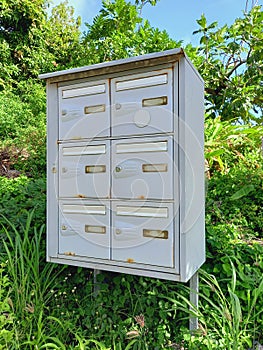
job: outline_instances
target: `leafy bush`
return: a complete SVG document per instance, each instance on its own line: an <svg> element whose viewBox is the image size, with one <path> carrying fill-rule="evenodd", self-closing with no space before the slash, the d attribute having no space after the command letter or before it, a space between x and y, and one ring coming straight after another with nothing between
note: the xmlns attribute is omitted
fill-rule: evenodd
<svg viewBox="0 0 263 350"><path fill-rule="evenodd" d="M0 177L0 194L1 198L0 209L0 223L3 225L8 226L3 216L7 217L9 221L14 225L19 232L22 232L27 223L28 211L35 209L34 217L32 219L32 225L39 227L45 223L46 190L46 182L44 178L33 179L25 176L21 176L13 179L9 179L5 177ZM0 227L0 231L3 237L5 236L4 232Z"/></svg>
<svg viewBox="0 0 263 350"><path fill-rule="evenodd" d="M178 338L178 330L177 317L181 318L185 315L165 301L160 295L169 295L181 288L180 284L148 278L128 275L103 272L98 275L99 293L93 294L94 284L92 271L86 269L71 267L64 271L64 279L53 292L53 298L49 306L53 316L60 319L65 324L69 324L74 330L78 329L81 336L85 339L95 339L103 342L105 346L122 349L129 345L132 340L134 340L132 349L155 349L162 349L171 344L174 339ZM70 342L71 335L67 332L62 336L66 341ZM187 327L188 322L186 318L183 324Z"/></svg>
<svg viewBox="0 0 263 350"><path fill-rule="evenodd" d="M23 100L14 93L8 92L0 94L0 136L2 140L0 147L9 153L8 161L11 165L11 169L15 169L23 173L27 173L31 176L39 176L39 174L44 174L46 162L45 159L46 128L45 123L45 108L44 106L45 96L43 87L29 82L27 88L28 89L32 88L32 92L26 91L26 87L21 82L20 87L21 91L24 91Z"/></svg>

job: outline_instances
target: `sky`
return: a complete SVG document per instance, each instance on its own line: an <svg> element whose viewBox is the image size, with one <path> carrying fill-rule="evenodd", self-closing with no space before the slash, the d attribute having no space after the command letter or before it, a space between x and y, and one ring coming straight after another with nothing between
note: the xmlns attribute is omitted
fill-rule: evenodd
<svg viewBox="0 0 263 350"><path fill-rule="evenodd" d="M233 23L235 19L242 16L247 4L250 10L252 3L263 5L263 0L178 0L160 0L156 6L145 5L142 14L143 18L148 19L152 26L167 31L170 37L176 40L183 40L185 45L190 42L194 44L198 44L198 38L192 35L193 31L198 29L198 25L195 21L200 18L204 13L209 23L217 21L220 26ZM101 8L101 0L68 0L68 4L74 7L76 15L82 17L82 31L85 31L85 22L91 24L94 17L98 13ZM56 5L62 1L59 0L52 0L54 5Z"/></svg>

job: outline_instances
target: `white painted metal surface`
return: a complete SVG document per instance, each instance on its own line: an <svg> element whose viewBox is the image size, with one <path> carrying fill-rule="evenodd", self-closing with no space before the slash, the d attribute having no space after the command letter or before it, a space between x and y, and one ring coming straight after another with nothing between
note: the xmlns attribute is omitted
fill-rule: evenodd
<svg viewBox="0 0 263 350"><path fill-rule="evenodd" d="M142 134L155 133L172 132L174 127L173 122L173 100L172 89L173 81L172 68L165 70L159 70L155 72L149 72L116 78L111 80L112 100L112 134L115 136L121 135Z"/></svg>
<svg viewBox="0 0 263 350"><path fill-rule="evenodd" d="M203 130L203 82L181 48L163 52L42 75L41 78L47 79L48 113L48 190L47 255L48 261L105 270L109 270L186 282L194 275L205 259L204 235L204 179Z"/></svg>
<svg viewBox="0 0 263 350"><path fill-rule="evenodd" d="M173 137L155 137L153 142L152 138L138 139L138 138L118 140L114 141L112 145L112 194L114 198L137 199L173 199L174 194L174 190L173 186L174 176L178 177L178 173L174 174L173 141Z"/></svg>
<svg viewBox="0 0 263 350"><path fill-rule="evenodd" d="M107 139L103 141L96 141L71 144L67 144L63 143L59 145L59 198L108 198L110 194L110 143Z"/></svg>
<svg viewBox="0 0 263 350"><path fill-rule="evenodd" d="M96 201L85 201L77 202L61 201L60 204L59 229L59 253L67 257L74 256L81 256L108 259L110 258L110 211L107 203Z"/></svg>
<svg viewBox="0 0 263 350"><path fill-rule="evenodd" d="M85 138L93 138L97 136L109 136L110 120L109 85L107 80L101 80L103 81L96 82L64 86L58 89L59 93L59 139L64 140L70 139L77 140Z"/></svg>
<svg viewBox="0 0 263 350"><path fill-rule="evenodd" d="M127 262L132 264L137 263L147 264L168 267L174 267L174 253L179 254L178 244L174 250L174 244L173 211L173 203L164 203L160 204L155 202L140 203L136 202L123 203L119 202L113 202L113 220L112 227L113 231L112 238L112 256L113 260L118 260Z"/></svg>

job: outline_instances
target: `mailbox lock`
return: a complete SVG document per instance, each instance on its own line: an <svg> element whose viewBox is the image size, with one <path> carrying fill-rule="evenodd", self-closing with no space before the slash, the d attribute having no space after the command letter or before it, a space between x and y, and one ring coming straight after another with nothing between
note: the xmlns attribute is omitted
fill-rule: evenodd
<svg viewBox="0 0 263 350"><path fill-rule="evenodd" d="M118 235L121 234L121 229L116 229L115 233Z"/></svg>
<svg viewBox="0 0 263 350"><path fill-rule="evenodd" d="M121 172L122 168L119 166L117 166L116 165L115 170L117 173Z"/></svg>
<svg viewBox="0 0 263 350"><path fill-rule="evenodd" d="M67 230L67 226L66 225L62 225L61 228L63 230Z"/></svg>
<svg viewBox="0 0 263 350"><path fill-rule="evenodd" d="M116 110L120 110L121 108L121 104L120 103L116 103L115 106Z"/></svg>

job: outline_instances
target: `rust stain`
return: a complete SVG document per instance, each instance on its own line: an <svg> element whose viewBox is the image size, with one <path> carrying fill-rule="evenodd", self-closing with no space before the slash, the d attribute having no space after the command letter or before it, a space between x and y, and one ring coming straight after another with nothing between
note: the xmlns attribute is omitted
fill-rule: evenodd
<svg viewBox="0 0 263 350"><path fill-rule="evenodd" d="M128 258L127 261L129 263L134 263L134 259L130 258Z"/></svg>
<svg viewBox="0 0 263 350"><path fill-rule="evenodd" d="M146 196L142 195L137 198L139 199L145 199L145 197Z"/></svg>
<svg viewBox="0 0 263 350"><path fill-rule="evenodd" d="M70 256L74 256L77 255L73 252L64 252L64 255Z"/></svg>
<svg viewBox="0 0 263 350"><path fill-rule="evenodd" d="M77 196L75 197L80 198L86 198L86 196L81 194L77 194Z"/></svg>

